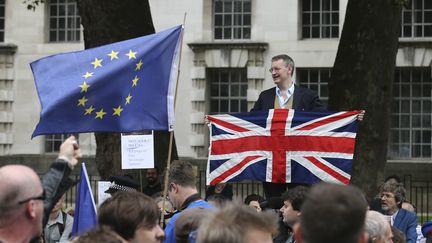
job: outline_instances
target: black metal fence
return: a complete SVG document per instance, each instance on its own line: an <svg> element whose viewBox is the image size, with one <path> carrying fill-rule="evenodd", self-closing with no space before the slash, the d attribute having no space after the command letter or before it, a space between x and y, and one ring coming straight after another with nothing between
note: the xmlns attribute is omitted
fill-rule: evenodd
<svg viewBox="0 0 432 243"><path fill-rule="evenodd" d="M404 175L404 183L407 190L407 195L406 200L413 204L418 217L418 223L421 224L432 219L432 181L413 181L411 175ZM260 195L264 195L261 182L242 182L240 183L232 183L234 197L242 201L247 195L254 193ZM206 171L200 171L197 182L198 190L200 194L204 197L206 188ZM66 208L75 206L75 198L77 187L75 186L66 193ZM98 176L89 176L90 184L97 204L97 197L98 193L97 188L97 183L101 178ZM74 179L79 180L78 175Z"/></svg>

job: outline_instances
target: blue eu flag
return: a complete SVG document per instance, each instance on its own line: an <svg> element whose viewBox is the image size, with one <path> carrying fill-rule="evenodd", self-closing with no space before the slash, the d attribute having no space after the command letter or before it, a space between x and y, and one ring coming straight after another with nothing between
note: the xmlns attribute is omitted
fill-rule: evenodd
<svg viewBox="0 0 432 243"><path fill-rule="evenodd" d="M96 208L91 188L85 164L83 162L82 165L80 175L80 180L76 194L76 203L75 210L73 227L72 232L72 236L76 236L96 226L97 222Z"/></svg>
<svg viewBox="0 0 432 243"><path fill-rule="evenodd" d="M174 121L174 97L179 56L183 26L179 26L154 34L81 51L59 54L46 57L31 63L33 73L42 109L39 121L31 137L46 134L96 132L130 132L146 130L172 130Z"/></svg>

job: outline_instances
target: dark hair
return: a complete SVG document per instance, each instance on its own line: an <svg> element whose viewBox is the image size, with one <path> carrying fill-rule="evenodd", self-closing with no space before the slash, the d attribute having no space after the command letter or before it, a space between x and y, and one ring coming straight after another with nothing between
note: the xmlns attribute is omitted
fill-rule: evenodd
<svg viewBox="0 0 432 243"><path fill-rule="evenodd" d="M189 162L183 161L174 161L172 165L170 166L168 180L169 178L169 183L175 183L182 186L192 187L196 188L196 178L193 172L193 168L191 164Z"/></svg>
<svg viewBox="0 0 432 243"><path fill-rule="evenodd" d="M353 186L319 183L311 188L301 208L301 212L300 227L302 239L308 243L330 242L335 243L356 243L363 232L367 208L367 203L361 191Z"/></svg>
<svg viewBox="0 0 432 243"><path fill-rule="evenodd" d="M281 197L282 201L289 201L291 204L293 209L299 211L301 211L301 207L303 203L309 188L304 186L297 186L283 193Z"/></svg>
<svg viewBox="0 0 432 243"><path fill-rule="evenodd" d="M281 55L277 55L273 57L272 57L271 61L274 62L274 61L283 60L285 64L286 67L291 66L292 70L291 76L292 75L294 74L294 70L295 66L293 59L289 56L285 54L279 54Z"/></svg>
<svg viewBox="0 0 432 243"><path fill-rule="evenodd" d="M257 201L259 203L263 202L265 199L259 195L255 194L251 194L249 195L245 198L244 202L246 205L250 205L248 204L252 201Z"/></svg>
<svg viewBox="0 0 432 243"><path fill-rule="evenodd" d="M129 192L119 191L102 203L98 211L98 220L99 224L108 226L125 239L128 240L134 237L135 232L138 227L143 227L147 229L154 227L157 223L160 212L157 205L152 198L139 192Z"/></svg>
<svg viewBox="0 0 432 243"><path fill-rule="evenodd" d="M386 178L384 181L384 182L388 182L390 180L394 180L398 183L402 183L402 181L400 177L396 175L392 174L394 175L390 175L387 177Z"/></svg>
<svg viewBox="0 0 432 243"><path fill-rule="evenodd" d="M72 241L72 243L92 243L96 242L113 243L122 243L127 242L119 236L116 232L112 231L109 227L105 226L101 226L90 230L77 237L77 238Z"/></svg>

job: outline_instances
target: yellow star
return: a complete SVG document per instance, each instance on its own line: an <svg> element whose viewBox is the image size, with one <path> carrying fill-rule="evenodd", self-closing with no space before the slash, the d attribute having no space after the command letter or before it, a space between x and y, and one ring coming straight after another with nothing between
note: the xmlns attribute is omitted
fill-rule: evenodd
<svg viewBox="0 0 432 243"><path fill-rule="evenodd" d="M81 77L84 77L86 79L93 76L93 72L89 73L91 72L86 72L86 74Z"/></svg>
<svg viewBox="0 0 432 243"><path fill-rule="evenodd" d="M85 104L88 100L84 95L82 98L78 100L78 105L76 106L85 106Z"/></svg>
<svg viewBox="0 0 432 243"><path fill-rule="evenodd" d="M90 108L85 109L85 114L83 115L87 115L90 114L94 111L94 107L92 106L88 107Z"/></svg>
<svg viewBox="0 0 432 243"><path fill-rule="evenodd" d="M139 63L136 64L136 69L134 70L140 70L143 63L141 59L139 62Z"/></svg>
<svg viewBox="0 0 432 243"><path fill-rule="evenodd" d="M84 81L82 85L79 85L80 88L81 86L81 94L83 92L87 92L88 89L91 85L88 84Z"/></svg>
<svg viewBox="0 0 432 243"><path fill-rule="evenodd" d="M125 54L129 57L129 60L133 58L136 59L136 56L137 52L132 52L134 51L130 50L129 53Z"/></svg>
<svg viewBox="0 0 432 243"><path fill-rule="evenodd" d="M114 111L113 116L118 115L116 116L120 116L120 114L123 110L120 105L116 108L113 108Z"/></svg>
<svg viewBox="0 0 432 243"><path fill-rule="evenodd" d="M118 53L120 52L116 52L112 50L110 54L106 54L109 56L110 56L110 60L117 59L118 59Z"/></svg>
<svg viewBox="0 0 432 243"><path fill-rule="evenodd" d="M99 110L101 111L96 112L96 116L95 119L99 118L102 119L103 119L103 116L107 113L102 110L104 109Z"/></svg>
<svg viewBox="0 0 432 243"><path fill-rule="evenodd" d="M135 86L137 86L137 82L139 79L136 75L135 78L131 81L133 82L132 87Z"/></svg>
<svg viewBox="0 0 432 243"><path fill-rule="evenodd" d="M130 94L130 92L126 98L126 100L125 105L130 103L130 101L132 97Z"/></svg>
<svg viewBox="0 0 432 243"><path fill-rule="evenodd" d="M102 64L101 64L103 60L101 59L99 59L95 58L95 61L91 62L91 64L93 64L95 70L97 67L102 67Z"/></svg>

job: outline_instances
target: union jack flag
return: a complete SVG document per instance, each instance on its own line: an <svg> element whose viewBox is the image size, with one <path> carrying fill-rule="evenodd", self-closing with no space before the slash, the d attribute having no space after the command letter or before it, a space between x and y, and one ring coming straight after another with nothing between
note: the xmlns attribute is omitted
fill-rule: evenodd
<svg viewBox="0 0 432 243"><path fill-rule="evenodd" d="M208 116L211 141L209 152L207 170L207 184L214 185L220 183L247 180L264 181L276 183L297 183L312 184L321 181L344 184L348 184L350 180L355 141L358 124L357 117L360 111L327 112L307 112L284 109L276 109L272 110Z"/></svg>

